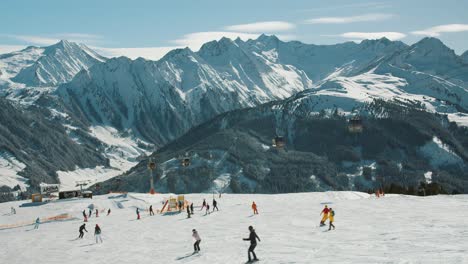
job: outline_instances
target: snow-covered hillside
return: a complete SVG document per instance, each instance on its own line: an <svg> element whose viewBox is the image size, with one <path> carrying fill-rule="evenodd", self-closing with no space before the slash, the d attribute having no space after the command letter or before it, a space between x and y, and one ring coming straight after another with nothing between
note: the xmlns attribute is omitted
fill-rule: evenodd
<svg viewBox="0 0 468 264"><path fill-rule="evenodd" d="M312 83L305 73L293 66L279 63L268 55L250 52L237 43L224 37L219 41L209 42L202 47L199 52L193 52L189 48L173 50L157 62L142 59L132 60L122 57L113 59L81 72L69 83L59 86L57 93L69 107L69 111L80 112L90 123L110 125L120 130L129 130L151 142L162 145L178 137L194 126L208 120L218 114L240 108L251 107L274 100L284 99L300 91L312 87Z"/></svg>
<svg viewBox="0 0 468 264"><path fill-rule="evenodd" d="M248 226L252 225L260 238L256 251L261 263L457 263L468 263L467 221L467 195L422 197L390 195L378 199L365 193L347 192L327 192L272 195L241 195L223 194L221 198L216 197L220 210L205 216L204 210L200 211L201 202L205 198L211 204L212 194L189 194L184 197L195 205L195 214L188 220L185 212L165 215L150 216L146 210L151 204L156 211L162 207L162 202L169 198L169 194L150 195L129 193L124 195L112 194L85 199L60 200L38 206L18 207L27 201L0 203L0 253L3 260L9 263L32 263L39 259L48 263L76 263L91 262L96 264L113 262L124 263L246 263L248 242L241 239L249 236ZM330 231L325 227L319 227L320 213L325 204L335 210L335 230ZM83 223L82 212L90 207L97 208L100 212L99 217L92 216L86 226L88 231L82 239L77 239L79 226ZM68 213L71 219L64 221L52 221L41 224L36 231L31 223L38 217L43 219ZM200 253L192 255L193 249L192 229L197 229L202 240ZM93 233L96 223L101 227L103 243L96 244ZM258 204L259 215L253 215L250 207L253 200ZM135 208L142 210L142 220L136 220ZM16 207L16 215L10 215L10 206ZM110 215L106 216L108 208L112 210Z"/></svg>
<svg viewBox="0 0 468 264"><path fill-rule="evenodd" d="M95 52L84 45L62 40L56 44L44 48L43 55L31 65L23 69L12 79L14 82L23 83L29 86L54 86L69 81L80 71L88 68L96 63L105 61L105 58L99 55Z"/></svg>

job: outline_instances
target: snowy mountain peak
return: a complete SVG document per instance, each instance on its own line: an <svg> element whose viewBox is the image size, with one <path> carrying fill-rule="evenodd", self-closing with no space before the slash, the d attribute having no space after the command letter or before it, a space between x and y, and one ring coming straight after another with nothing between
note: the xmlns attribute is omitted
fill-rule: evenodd
<svg viewBox="0 0 468 264"><path fill-rule="evenodd" d="M87 69L96 63L105 61L106 59L82 44L62 40L55 44L44 48L44 51L41 57L36 60L33 64L28 67L24 68L12 79L14 82L23 83L29 86L53 86L70 81L78 72L84 69Z"/></svg>
<svg viewBox="0 0 468 264"><path fill-rule="evenodd" d="M431 37L426 37L411 46L415 51L415 49L420 50L429 53L433 53L434 55L438 55L442 53L449 53L455 55L454 51L445 45L442 41L437 38Z"/></svg>
<svg viewBox="0 0 468 264"><path fill-rule="evenodd" d="M197 53L202 57L204 58L208 56L219 56L223 53L227 52L229 50L234 49L238 49L239 45L235 42L228 38L223 37L218 41L211 41L204 44Z"/></svg>
<svg viewBox="0 0 468 264"><path fill-rule="evenodd" d="M280 41L278 37L275 35L270 35L262 34L255 40L262 42L276 42Z"/></svg>
<svg viewBox="0 0 468 264"><path fill-rule="evenodd" d="M184 48L180 48L169 51L166 55L162 57L160 61L165 61L170 60L174 58L187 57L185 56L193 55L194 53L190 48L186 47Z"/></svg>

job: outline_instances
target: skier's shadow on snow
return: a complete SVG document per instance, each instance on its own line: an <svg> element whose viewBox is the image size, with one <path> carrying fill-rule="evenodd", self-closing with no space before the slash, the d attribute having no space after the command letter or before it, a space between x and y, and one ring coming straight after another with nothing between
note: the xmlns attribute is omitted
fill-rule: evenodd
<svg viewBox="0 0 468 264"><path fill-rule="evenodd" d="M174 260L181 260L192 256L196 254L197 253L191 253L177 258Z"/></svg>
<svg viewBox="0 0 468 264"><path fill-rule="evenodd" d="M95 245L95 243L91 243L91 244L82 245L79 247L87 247Z"/></svg>

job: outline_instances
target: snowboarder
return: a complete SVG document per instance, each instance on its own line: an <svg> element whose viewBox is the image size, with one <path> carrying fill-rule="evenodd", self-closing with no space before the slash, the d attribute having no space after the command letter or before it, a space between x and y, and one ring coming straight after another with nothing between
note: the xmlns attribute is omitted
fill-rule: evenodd
<svg viewBox="0 0 468 264"><path fill-rule="evenodd" d="M96 239L96 243L98 243L98 238L102 244L103 241L101 235L101 228L97 225L99 224L96 224L95 229L95 230L94 234Z"/></svg>
<svg viewBox="0 0 468 264"><path fill-rule="evenodd" d="M99 213L97 208L95 211L96 218L97 217L99 217Z"/></svg>
<svg viewBox="0 0 468 264"><path fill-rule="evenodd" d="M87 232L88 232L85 227L86 224L84 224L80 226L79 231L80 235L79 233L79 238L83 238L84 234L83 230Z"/></svg>
<svg viewBox="0 0 468 264"><path fill-rule="evenodd" d="M213 212L214 212L215 208L218 212L219 210L217 206L217 202L214 198L213 201Z"/></svg>
<svg viewBox="0 0 468 264"><path fill-rule="evenodd" d="M257 238L259 242L260 241L261 241L252 226L249 226L248 228L250 232L249 237L250 238L245 238L242 240L246 241L250 241L250 246L248 250L248 262L252 262L252 260L250 254L251 252L253 256L253 261L258 261L258 259L254 251L256 246L257 246Z"/></svg>
<svg viewBox="0 0 468 264"><path fill-rule="evenodd" d="M255 202L253 202L251 208L252 206L253 212L254 214L258 214L257 206Z"/></svg>
<svg viewBox="0 0 468 264"><path fill-rule="evenodd" d="M154 213L152 205L151 204L149 208L150 216L154 215Z"/></svg>
<svg viewBox="0 0 468 264"><path fill-rule="evenodd" d="M332 208L330 208L329 215L329 229L327 230L331 230L332 226L333 228L334 230L335 228L335 226L333 224L334 220L335 212Z"/></svg>
<svg viewBox="0 0 468 264"><path fill-rule="evenodd" d="M11 207L11 214L16 214L16 209L13 207Z"/></svg>
<svg viewBox="0 0 468 264"><path fill-rule="evenodd" d="M320 214L320 215L324 214L323 215L322 219L320 223L320 226L324 226L325 225L325 221L328 219L329 210L327 205L326 204L324 208Z"/></svg>
<svg viewBox="0 0 468 264"><path fill-rule="evenodd" d="M137 220L141 219L140 218L139 208L136 208Z"/></svg>
<svg viewBox="0 0 468 264"><path fill-rule="evenodd" d="M205 199L203 199L203 202L202 207L200 211L201 211L205 208L207 204Z"/></svg>
<svg viewBox="0 0 468 264"><path fill-rule="evenodd" d="M107 212L107 216L110 215L111 211L110 207Z"/></svg>
<svg viewBox="0 0 468 264"><path fill-rule="evenodd" d="M199 252L200 250L200 245L201 239L196 229L193 229L192 232L193 232L192 236L195 240L194 247L194 253Z"/></svg>
<svg viewBox="0 0 468 264"><path fill-rule="evenodd" d="M187 210L187 218L191 218L191 214L190 209L187 205L186 212Z"/></svg>
<svg viewBox="0 0 468 264"><path fill-rule="evenodd" d="M39 217L35 220L35 224L34 229L38 229L39 227L40 222L40 218Z"/></svg>

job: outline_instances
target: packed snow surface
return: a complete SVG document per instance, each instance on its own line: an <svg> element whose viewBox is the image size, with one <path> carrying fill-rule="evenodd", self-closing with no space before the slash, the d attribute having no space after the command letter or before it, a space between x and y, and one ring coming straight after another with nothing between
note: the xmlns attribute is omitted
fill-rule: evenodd
<svg viewBox="0 0 468 264"><path fill-rule="evenodd" d="M199 207L204 197L211 204L212 194L190 194L185 197L195 204L195 214L188 220L185 212L166 215L149 216L146 210L152 203L154 210L162 208L162 201L168 198L170 194L112 194L86 199L60 200L34 207L18 207L28 201L0 203L0 226L31 223L38 217L44 218L66 213L74 217L69 221L42 223L37 231L30 225L0 230L0 254L4 263L34 263L39 260L51 263L246 263L249 243L241 239L248 236L248 226L252 224L261 240L255 250L262 263L468 263L468 195L421 197L390 195L378 199L365 193L351 192L327 192L272 195L223 194L221 198L217 198L220 211L207 215ZM329 231L324 227L319 227L320 213L325 203L334 209L336 230ZM83 223L81 211L91 205L102 211L97 219L93 213L88 224L84 239L77 239L79 226ZM201 253L192 255L193 241L190 231L195 228L201 237ZM102 229L103 244L96 244L93 234L95 224L99 224ZM260 215L253 215L250 206L253 200L257 203ZM135 211L138 206L142 211L142 219L137 221ZM17 214L10 215L10 206L15 206ZM109 208L113 211L107 217L105 212Z"/></svg>

